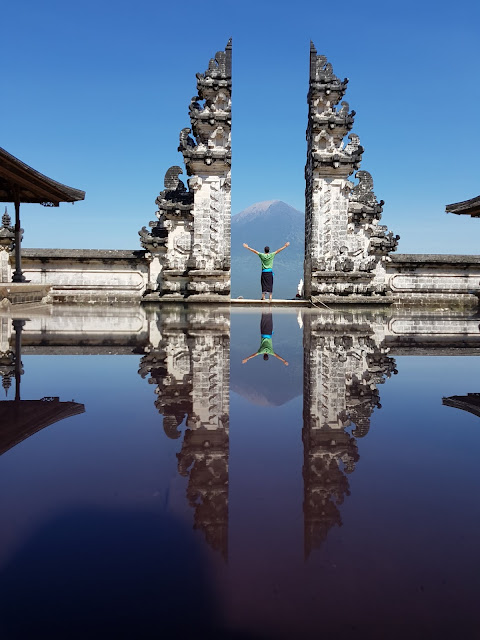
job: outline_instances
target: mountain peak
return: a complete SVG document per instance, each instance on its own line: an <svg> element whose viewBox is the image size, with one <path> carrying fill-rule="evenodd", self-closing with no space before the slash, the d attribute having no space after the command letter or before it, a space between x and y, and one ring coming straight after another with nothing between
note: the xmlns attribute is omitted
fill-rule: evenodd
<svg viewBox="0 0 480 640"><path fill-rule="evenodd" d="M232 223L242 223L249 222L257 218L277 217L292 218L299 216L303 217L303 214L284 202L279 200L271 200L269 201L264 201L253 204L232 217Z"/></svg>
<svg viewBox="0 0 480 640"><path fill-rule="evenodd" d="M303 274L305 215L279 199L257 203L232 217L231 236L232 278L232 296L241 295L245 297L258 297L258 261L243 248L243 243L247 243L257 251L268 245L274 251L288 241L291 245L275 261L276 271L279 277L275 286L276 295L287 298L294 298L298 283Z"/></svg>

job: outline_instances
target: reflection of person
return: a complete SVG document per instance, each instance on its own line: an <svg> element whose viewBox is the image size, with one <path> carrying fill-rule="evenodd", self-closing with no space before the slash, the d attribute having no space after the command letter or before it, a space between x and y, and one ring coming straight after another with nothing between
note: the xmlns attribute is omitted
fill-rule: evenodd
<svg viewBox="0 0 480 640"><path fill-rule="evenodd" d="M244 364L249 360L263 353L263 358L266 362L271 355L283 362L285 366L288 366L288 362L274 352L273 345L273 321L271 313L262 313L260 328L261 339L260 346L257 352L245 358L242 362Z"/></svg>
<svg viewBox="0 0 480 640"><path fill-rule="evenodd" d="M264 249L264 253L259 252L250 247L245 243L242 245L247 249L258 255L261 261L262 266L261 281L261 286L262 294L261 299L264 300L268 292L270 301L272 300L273 290L273 261L276 254L288 247L290 243L286 242L284 246L271 254L270 249L267 245Z"/></svg>

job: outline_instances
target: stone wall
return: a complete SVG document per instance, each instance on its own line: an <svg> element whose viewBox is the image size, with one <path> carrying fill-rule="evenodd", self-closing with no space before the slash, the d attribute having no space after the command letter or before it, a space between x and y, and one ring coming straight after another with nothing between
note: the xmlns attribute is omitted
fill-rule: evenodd
<svg viewBox="0 0 480 640"><path fill-rule="evenodd" d="M150 266L151 262L146 251L116 250L32 249L22 249L22 260L25 276L32 284L52 287L51 295L53 302L72 303L91 303L96 302L135 303L141 301L148 294ZM452 305L477 306L480 293L480 256L419 254L400 254L392 256L386 267L386 283L391 292L385 299L403 306L448 306ZM13 254L0 249L0 256L4 257L0 284L10 284L14 260ZM348 303L348 296L338 296L339 301ZM361 302L368 305L369 297L363 297Z"/></svg>
<svg viewBox="0 0 480 640"><path fill-rule="evenodd" d="M144 294L148 283L149 263L145 256L145 251L113 250L34 249L22 249L22 265L25 278L33 284L52 286L51 294L53 302L80 303L107 302L124 303L139 301ZM10 253L10 261L8 271L14 267L14 257ZM7 254L6 250L0 254Z"/></svg>
<svg viewBox="0 0 480 640"><path fill-rule="evenodd" d="M478 296L480 292L480 256L455 255L413 254L400 254L392 256L387 268L386 281L396 302L403 305L458 304L474 306L478 305Z"/></svg>

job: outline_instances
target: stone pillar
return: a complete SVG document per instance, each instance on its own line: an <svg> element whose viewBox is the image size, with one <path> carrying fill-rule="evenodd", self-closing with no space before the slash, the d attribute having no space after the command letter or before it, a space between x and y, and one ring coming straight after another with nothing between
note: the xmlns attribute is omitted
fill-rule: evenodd
<svg viewBox="0 0 480 640"><path fill-rule="evenodd" d="M153 232L148 232L145 227L140 232L142 245L153 255L157 255L161 267L152 279L150 291L165 299L174 298L190 298L200 300L223 300L230 296L231 154L231 99L232 79L231 75L232 47L230 39L225 50L217 53L204 74L197 74L197 95L192 98L189 110L191 128L182 128L178 150L183 154L188 179L188 192L178 176L182 171L181 167L171 167L165 178L165 189L156 201L159 206L157 213L158 222L150 223Z"/></svg>
<svg viewBox="0 0 480 640"><path fill-rule="evenodd" d="M371 414L376 407L380 407L378 386L395 371L395 361L387 355L388 350L384 345L384 327L382 318L367 317L361 314L336 314L305 315L304 334L304 422L302 434L304 446L304 552L307 557L313 549L320 546L333 526L342 524L339 507L349 492L348 474L352 472L359 457L356 438L363 437L368 432ZM356 428L352 433L345 431L352 423Z"/></svg>
<svg viewBox="0 0 480 640"><path fill-rule="evenodd" d="M12 271L10 259L15 246L15 228L11 224L11 219L7 212L7 208L5 208L5 212L2 217L2 225L0 228L0 283L8 283L12 282Z"/></svg>
<svg viewBox="0 0 480 640"><path fill-rule="evenodd" d="M386 227L379 225L383 202L378 203L374 194L372 177L365 170L355 173L360 182L355 186L348 178L360 166L363 150L357 135L349 133L347 145L344 139L353 126L355 111L350 111L348 103L344 101L338 106L346 91L348 79L340 80L334 73L325 56L317 55L316 50L311 43L310 56L310 77L308 99L309 110L307 131L306 196L305 213L306 217L304 277L306 298L321 294L345 295L356 294L367 295L387 293L386 276L384 262L389 259L388 254L396 249L399 237L387 232Z"/></svg>
<svg viewBox="0 0 480 640"><path fill-rule="evenodd" d="M160 341L142 359L139 372L143 377L151 376L149 382L156 385L156 407L163 416L163 426L167 437L177 439L183 436L181 451L177 454L179 474L188 478L187 498L194 511L194 527L203 531L208 543L226 559L228 552L228 495L230 328L229 312L216 309L198 309L195 304L186 309L176 304L174 309L167 309L157 319Z"/></svg>

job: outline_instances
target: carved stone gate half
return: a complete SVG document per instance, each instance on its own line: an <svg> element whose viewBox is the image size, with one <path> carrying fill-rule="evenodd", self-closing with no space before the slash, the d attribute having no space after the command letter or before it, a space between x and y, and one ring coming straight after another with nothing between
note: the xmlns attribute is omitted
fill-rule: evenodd
<svg viewBox="0 0 480 640"><path fill-rule="evenodd" d="M220 300L230 297L231 159L231 133L232 45L230 40L225 49L214 56L204 74L197 73L197 95L192 98L189 108L191 128L182 128L178 150L183 154L188 180L188 190L179 178L183 171L179 166L170 167L165 176L164 189L157 198L157 221L150 222L150 231L144 227L139 233L142 245L147 251L146 257L150 261L148 293L153 293L165 299Z"/></svg>
<svg viewBox="0 0 480 640"><path fill-rule="evenodd" d="M387 231L387 227L379 224L384 201L378 202L373 191L373 179L367 171L359 170L363 152L363 148L357 135L350 132L346 146L344 139L353 126L355 111L350 111L348 103L344 101L337 107L346 92L348 79L340 80L333 72L332 66L324 55L318 55L312 42L310 50L310 76L308 97L307 160L305 171L306 185L304 282L306 297L324 294L347 296L354 294L365 296L385 295L387 291L385 262L390 259L389 254L396 249L399 237ZM348 179L355 170L359 182L356 186Z"/></svg>

